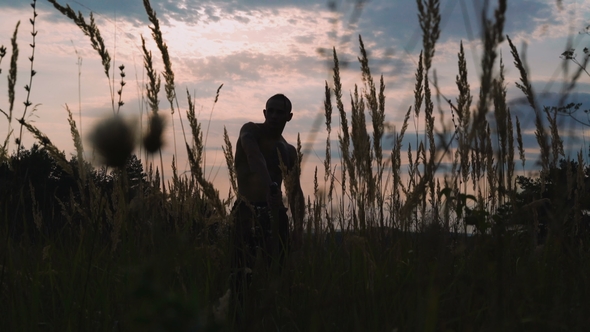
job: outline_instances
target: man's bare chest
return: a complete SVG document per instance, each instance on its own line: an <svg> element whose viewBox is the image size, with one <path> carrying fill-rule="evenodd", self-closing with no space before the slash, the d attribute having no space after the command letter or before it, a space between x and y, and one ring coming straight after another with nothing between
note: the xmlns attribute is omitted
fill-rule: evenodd
<svg viewBox="0 0 590 332"><path fill-rule="evenodd" d="M268 164L276 165L278 166L281 160L287 165L289 164L289 159L287 145L285 142L278 140L260 140L259 143L259 147L261 152L265 158Z"/></svg>

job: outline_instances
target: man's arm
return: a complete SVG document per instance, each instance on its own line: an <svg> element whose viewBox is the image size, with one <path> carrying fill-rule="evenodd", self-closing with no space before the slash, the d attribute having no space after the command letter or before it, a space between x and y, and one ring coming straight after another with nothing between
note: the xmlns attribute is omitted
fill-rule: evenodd
<svg viewBox="0 0 590 332"><path fill-rule="evenodd" d="M272 182L272 180L266 165L266 160L260 149L258 141L259 129L257 125L251 122L249 122L242 126L240 133L241 146L246 156L250 171L256 173L261 181L260 185L268 191Z"/></svg>

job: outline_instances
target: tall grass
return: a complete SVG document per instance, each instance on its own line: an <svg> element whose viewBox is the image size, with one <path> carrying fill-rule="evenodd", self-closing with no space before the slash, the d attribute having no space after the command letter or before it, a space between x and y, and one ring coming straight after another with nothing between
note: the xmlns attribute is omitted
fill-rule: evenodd
<svg viewBox="0 0 590 332"><path fill-rule="evenodd" d="M417 1L423 44L415 74L413 105L386 105L384 77L374 78L363 40L359 35L360 83L344 96L337 50L333 48L332 80L325 83L324 115L327 134L323 174L326 191L320 189L322 174L315 170L313 194L308 195L305 242L300 249L291 251L281 274L269 273L262 259L256 264L240 327L233 322L227 295L229 269L231 206L238 195L231 137L224 129L224 152L232 186L224 199L203 173L205 137L187 89L188 110L179 109L172 65L156 14L148 0L143 0L152 33L164 63L165 90L171 113L179 116L191 173L178 175L176 144L170 179L164 178L161 151L165 123L159 103L160 75L154 68L152 55L142 38L142 53L148 79L144 91L150 112L140 147L146 151L144 166L132 154L136 146L129 124L115 116L105 128L121 127L115 132L94 128L94 149L102 154L108 167L95 169L86 161L78 127L68 107L66 113L77 155L69 159L24 116L32 104L28 96L20 123L43 148L20 149L20 133L16 153L10 154L16 76L18 23L12 36L8 91L9 105L1 110L9 126L0 154L0 174L14 176L0 197L1 270L0 285L3 330L154 330L341 331L422 330L582 330L587 324L590 263L586 215L588 168L581 157L559 169L564 150L556 118L557 109L539 107L523 58L504 32L506 1L500 0L492 18L483 20L483 51L478 97L474 101L462 42L457 53L457 95L438 107L450 115L454 131L438 125L434 107L440 93L432 66L440 30L439 1ZM504 61L497 50L506 38L521 81L516 86L524 93L534 114L541 169L539 179L517 178L516 151L524 169L525 155L521 124L508 108ZM89 24L81 13L48 0L87 35L101 59L109 84L110 57L91 14ZM33 171L35 157L47 161L57 178L70 180L63 193L48 206L40 193L49 188L51 178L38 180ZM387 133L387 122L399 110L402 121L399 130ZM114 115L123 104L123 66L116 110L114 88L111 96ZM340 160L332 160L331 136L337 135ZM284 178L287 192L292 184L289 176L300 176L301 168ZM160 154L159 166L148 161L156 151ZM30 81L26 88L30 93L34 74L32 54ZM393 139L390 152L383 147L386 137ZM36 39L34 2L31 35ZM449 174L440 167L443 162L451 165ZM7 50L0 46L0 66ZM301 164L301 143L298 138L298 157ZM188 136L184 133L184 121L188 121ZM537 234L546 228L547 236ZM340 121L333 126L333 115Z"/></svg>

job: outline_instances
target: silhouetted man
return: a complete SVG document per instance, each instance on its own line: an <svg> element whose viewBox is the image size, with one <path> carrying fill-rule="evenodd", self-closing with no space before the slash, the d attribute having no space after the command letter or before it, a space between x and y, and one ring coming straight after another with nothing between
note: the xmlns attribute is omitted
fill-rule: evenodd
<svg viewBox="0 0 590 332"><path fill-rule="evenodd" d="M305 204L300 185L298 155L295 147L290 144L281 136L286 124L293 118L291 101L281 93L269 98L263 111L265 119L264 123L249 122L243 125L236 145L235 164L238 187L238 199L233 209L234 223L232 258L232 295L239 305L248 286L257 252L261 252L268 265L280 266L289 245L289 222L286 209L283 204L280 188L283 181L281 164L287 169L286 184L288 201L294 223L294 233L292 239L299 245L302 235Z"/></svg>

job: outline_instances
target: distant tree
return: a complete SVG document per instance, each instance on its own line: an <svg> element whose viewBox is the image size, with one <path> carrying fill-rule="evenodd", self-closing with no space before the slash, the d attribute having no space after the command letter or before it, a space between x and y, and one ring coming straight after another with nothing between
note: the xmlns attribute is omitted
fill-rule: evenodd
<svg viewBox="0 0 590 332"><path fill-rule="evenodd" d="M561 160L558 167L551 168L542 178L532 178L519 175L516 180L519 189L515 196L515 200L509 204L514 206L512 217L513 224L518 224L526 226L532 231L537 233L539 242L543 243L550 232L557 236L562 237L588 238L590 227L590 221L587 215L590 210L590 169L587 165L583 170L580 184L577 173L578 165L576 161ZM533 229L533 224L538 229Z"/></svg>
<svg viewBox="0 0 590 332"><path fill-rule="evenodd" d="M83 209L90 209L84 204L89 204L90 185L94 186L99 195L106 197L111 211L116 208L111 199L114 188L114 179L124 177L127 181L124 187L124 196L127 204L136 196L141 193L140 188L160 189L149 185L141 163L134 155L129 159L124 169L114 170L109 173L106 168L97 169L85 161L84 171L88 172L86 183L82 183L78 159L74 155L69 162L73 174L69 174L63 170L45 149L35 144L28 150L22 148L19 154L14 154L0 164L0 224L13 238L21 238L25 236L29 239L34 240L41 236L47 236L61 233L71 220L65 216L64 212L75 218L70 226L74 226L81 221L72 203Z"/></svg>
<svg viewBox="0 0 590 332"><path fill-rule="evenodd" d="M37 233L36 228L40 228L41 233L51 232L62 226L65 222L61 216L61 209L57 201L60 197L63 201L75 184L72 178L68 176L48 153L42 148L34 144L30 150L21 149L20 154L14 154L6 161L0 165L0 203L4 213L7 230L14 236L20 236L26 233L30 235ZM42 216L42 220L38 218L34 216Z"/></svg>

